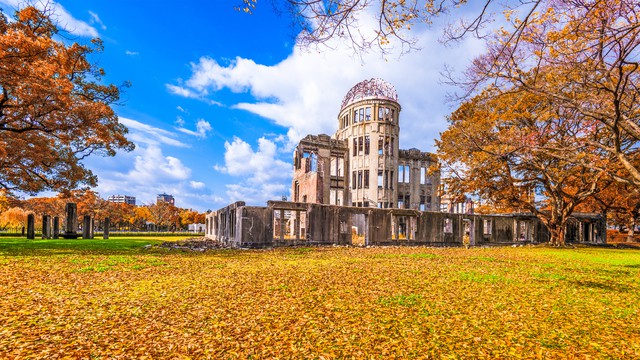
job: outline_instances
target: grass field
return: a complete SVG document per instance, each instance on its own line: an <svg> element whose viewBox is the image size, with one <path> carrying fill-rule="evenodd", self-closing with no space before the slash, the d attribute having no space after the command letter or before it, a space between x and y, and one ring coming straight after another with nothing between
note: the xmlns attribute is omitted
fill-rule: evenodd
<svg viewBox="0 0 640 360"><path fill-rule="evenodd" d="M558 249L540 247L500 248L300 248L246 251L223 250L200 253L187 253L157 249L146 250L141 247L159 239L120 239L112 240L36 240L0 239L0 358L45 358L68 357L97 358L370 358L606 358L619 359L640 358L640 251L592 248Z"/></svg>

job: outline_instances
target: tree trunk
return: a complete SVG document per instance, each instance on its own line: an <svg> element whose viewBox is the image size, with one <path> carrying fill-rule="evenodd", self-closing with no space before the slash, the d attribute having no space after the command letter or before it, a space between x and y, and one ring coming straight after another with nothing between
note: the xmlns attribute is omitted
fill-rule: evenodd
<svg viewBox="0 0 640 360"><path fill-rule="evenodd" d="M636 222L635 223L635 218L632 216L631 216L627 224L628 227L627 236L626 242L634 242L634 233Z"/></svg>
<svg viewBox="0 0 640 360"><path fill-rule="evenodd" d="M564 226L559 226L557 225L553 227L549 226L550 237L549 244L553 246L564 246L565 244L564 233Z"/></svg>

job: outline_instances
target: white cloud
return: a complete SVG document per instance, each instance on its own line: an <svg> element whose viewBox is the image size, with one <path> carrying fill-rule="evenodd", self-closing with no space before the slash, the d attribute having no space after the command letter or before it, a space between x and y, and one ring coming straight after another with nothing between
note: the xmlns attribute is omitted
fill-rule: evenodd
<svg viewBox="0 0 640 360"><path fill-rule="evenodd" d="M206 133L212 130L213 129L209 122L208 122L203 119L199 119L196 124L197 131L201 136L202 137L206 137Z"/></svg>
<svg viewBox="0 0 640 360"><path fill-rule="evenodd" d="M125 125L130 131L128 137L131 141L154 145L159 143L179 147L189 147L188 145L170 137L174 135L172 132L145 124L138 121L122 117L119 117L119 122Z"/></svg>
<svg viewBox="0 0 640 360"><path fill-rule="evenodd" d="M92 20L91 21L92 25L94 23L99 25L103 31L107 29L106 25L105 25L97 14L91 11L89 11L89 13L91 17Z"/></svg>
<svg viewBox="0 0 640 360"><path fill-rule="evenodd" d="M217 170L233 176L237 176L250 175L249 180L256 183L261 183L271 179L290 176L291 169L291 165L276 158L276 151L277 147L275 143L263 137L258 140L258 150L254 151L250 144L235 136L232 143L225 142L225 165L222 167L218 166Z"/></svg>
<svg viewBox="0 0 640 360"><path fill-rule="evenodd" d="M196 99L207 103L211 105L222 106L224 105L220 102L213 100L205 98L209 93L206 91L200 91L196 89L180 86L169 84L164 85L170 93L176 95L188 98Z"/></svg>
<svg viewBox="0 0 640 360"><path fill-rule="evenodd" d="M263 137L258 140L258 149L254 152L251 145L236 136L231 143L225 142L225 166L215 165L217 171L234 176L247 178L239 183L227 185L227 194L230 201L243 200L249 203L262 203L269 199L279 199L284 192L288 193L288 185L283 185L283 180L290 178L292 170L291 165L277 158L278 153L276 144L272 141Z"/></svg>
<svg viewBox="0 0 640 360"><path fill-rule="evenodd" d="M307 134L333 134L338 127L337 117L343 97L358 82L376 77L384 79L396 87L402 109L400 116L400 147L406 149L415 147L425 151L433 151L435 138L447 128L446 117L452 110L446 102L447 92L454 90L441 84L440 72L447 66L463 70L471 58L483 51L482 41L467 39L454 48L446 48L439 43L440 29L412 30L421 50L400 56L401 48L382 59L378 53L356 56L348 46L335 42L328 43L329 50L322 52L304 50L296 46L290 56L275 65L264 65L247 58L237 57L230 60L222 60L204 56L191 63L191 73L187 80L165 85L172 94L205 101L225 88L236 93L249 93L254 99L233 104L232 108L251 112L270 120L286 129L286 141L281 137L268 141L264 136L258 140L258 149L254 150L249 143L237 137L231 142L225 142L225 164L214 167L217 171L246 179L227 185L228 201L240 200L261 205L268 199L276 199L289 192L292 171L290 163L277 159L284 152L290 152L295 144ZM373 24L374 18L359 19L362 25Z"/></svg>
<svg viewBox="0 0 640 360"><path fill-rule="evenodd" d="M185 109L180 106L177 106L176 109L183 113L186 112Z"/></svg>
<svg viewBox="0 0 640 360"><path fill-rule="evenodd" d="M164 156L161 149L158 145L152 144L144 148L142 148L135 157L134 168L127 174L127 178L131 181L141 184L149 184L164 180L187 180L191 174L191 170L183 164L178 158L170 156Z"/></svg>
<svg viewBox="0 0 640 360"><path fill-rule="evenodd" d="M169 92L173 94L188 98L193 98L197 99L201 98L202 95L191 90L187 88L170 84L166 84L166 86Z"/></svg>
<svg viewBox="0 0 640 360"><path fill-rule="evenodd" d="M57 21L58 25L66 30L72 34L80 36L94 37L98 37L99 35L98 31L93 27L85 22L75 18L69 13L66 10L63 6L59 4L54 2L50 2L49 5L53 10L54 13L57 17ZM38 2L37 4L42 4L42 2Z"/></svg>
<svg viewBox="0 0 640 360"><path fill-rule="evenodd" d="M86 22L76 19L60 4L54 1L38 1L36 2L31 2L35 7L41 10L47 10L53 13L53 21L61 28L74 35L90 37L98 37L99 35L97 30ZM15 10L23 7L28 3L22 0L0 0L0 5L5 5L10 7Z"/></svg>
<svg viewBox="0 0 640 360"><path fill-rule="evenodd" d="M337 117L343 97L353 85L363 80L375 77L383 78L396 87L402 108L401 119L401 148L416 147L426 151L433 150L433 141L446 127L445 117L451 110L445 102L447 88L441 84L440 72L446 65L462 68L472 56L482 51L482 43L472 39L462 43L460 47L446 49L438 42L439 30L414 32L422 49L399 57L399 53L392 54L386 59L381 59L379 54L364 54L362 58L353 56L352 50L341 44L329 44L335 49L320 53L303 50L297 47L289 57L277 64L270 66L259 64L252 60L238 57L230 61L221 62L209 57L203 57L191 64L192 75L178 87L185 97L197 96L205 97L225 88L237 93L248 92L254 97L254 101L237 103L233 107L260 115L287 129L289 148L307 134L325 133L332 135L337 129ZM177 87L167 84L168 88Z"/></svg>
<svg viewBox="0 0 640 360"><path fill-rule="evenodd" d="M139 55L139 53L134 51L127 50L126 52L125 50L125 54L129 56L135 56Z"/></svg>
<svg viewBox="0 0 640 360"><path fill-rule="evenodd" d="M226 185L227 189L226 194L229 199L225 202L228 204L237 201L243 201L249 205L265 206L265 202L269 200L280 200L284 196L288 196L289 192L289 188L285 185L281 183L268 184L264 184L260 187L250 186L245 183L241 183L237 184L230 184Z"/></svg>
<svg viewBox="0 0 640 360"><path fill-rule="evenodd" d="M190 181L189 184L191 188L196 189L202 189L206 187L205 183L197 181Z"/></svg>
<svg viewBox="0 0 640 360"><path fill-rule="evenodd" d="M164 192L175 195L177 206L191 208L204 209L211 204L203 203L200 198L207 195L202 193L203 189L197 188L199 183L195 181L195 188L191 183L192 170L177 157L165 154L160 144L152 144L136 142L136 149L130 153L120 152L113 158L90 158L88 165L99 177L97 191L104 197L114 194L125 194L135 196L138 204L146 204L154 202L157 194Z"/></svg>
<svg viewBox="0 0 640 360"><path fill-rule="evenodd" d="M195 136L201 138L206 138L208 132L212 131L213 129L209 122L203 119L199 119L196 124L196 131L190 130L183 127L184 121L179 116L176 122L180 126L175 129L188 135Z"/></svg>

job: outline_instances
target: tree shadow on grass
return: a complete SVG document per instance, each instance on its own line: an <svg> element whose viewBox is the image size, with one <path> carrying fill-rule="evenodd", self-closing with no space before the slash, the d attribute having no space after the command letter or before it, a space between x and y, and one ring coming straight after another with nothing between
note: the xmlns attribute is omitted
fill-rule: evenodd
<svg viewBox="0 0 640 360"><path fill-rule="evenodd" d="M579 280L577 281L571 281L573 284L578 286L607 291L623 292L628 293L632 291L638 291L631 288L630 286L618 283L612 282L601 282L589 280Z"/></svg>

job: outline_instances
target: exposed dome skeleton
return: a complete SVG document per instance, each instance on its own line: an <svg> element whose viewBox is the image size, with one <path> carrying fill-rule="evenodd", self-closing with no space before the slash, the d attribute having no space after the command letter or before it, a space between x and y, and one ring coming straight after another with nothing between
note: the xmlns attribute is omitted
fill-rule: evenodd
<svg viewBox="0 0 640 360"><path fill-rule="evenodd" d="M380 78L371 78L373 79L361 81L351 88L344 98L341 105L341 110L346 106L354 102L368 98L382 98L398 102L398 96L394 86Z"/></svg>

